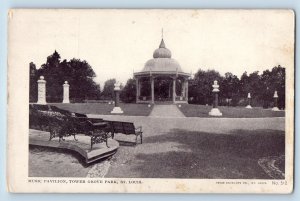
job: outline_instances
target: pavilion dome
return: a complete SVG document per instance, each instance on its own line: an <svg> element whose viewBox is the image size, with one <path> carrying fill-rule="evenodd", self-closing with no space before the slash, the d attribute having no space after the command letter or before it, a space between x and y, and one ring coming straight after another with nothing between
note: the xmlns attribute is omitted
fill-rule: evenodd
<svg viewBox="0 0 300 201"><path fill-rule="evenodd" d="M153 54L153 58L171 58L171 51L165 47L165 44L163 39L162 38L159 48L155 50Z"/></svg>
<svg viewBox="0 0 300 201"><path fill-rule="evenodd" d="M166 48L165 44L163 39L162 39L158 49L155 50L153 54L153 59L148 60L145 64L143 69L142 72L153 71L176 72L182 72L181 66L180 65L176 60L171 58L172 55L170 50Z"/></svg>

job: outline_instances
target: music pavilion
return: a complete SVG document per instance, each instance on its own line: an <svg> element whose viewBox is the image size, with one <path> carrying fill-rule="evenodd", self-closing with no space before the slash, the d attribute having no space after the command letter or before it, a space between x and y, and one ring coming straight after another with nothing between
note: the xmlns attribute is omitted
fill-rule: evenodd
<svg viewBox="0 0 300 201"><path fill-rule="evenodd" d="M142 71L134 73L134 77L136 81L136 103L151 103L153 104L162 102L163 103L169 103L173 104L178 103L187 103L188 99L188 79L190 76L190 74L183 72L179 63L175 59L171 58L172 55L170 50L166 48L163 38L162 39L159 48L154 51L153 55L153 59L151 59L146 62Z"/></svg>

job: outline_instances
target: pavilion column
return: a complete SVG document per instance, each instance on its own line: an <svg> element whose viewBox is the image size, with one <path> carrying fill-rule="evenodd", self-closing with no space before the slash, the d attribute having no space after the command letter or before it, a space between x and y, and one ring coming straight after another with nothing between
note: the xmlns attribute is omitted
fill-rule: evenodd
<svg viewBox="0 0 300 201"><path fill-rule="evenodd" d="M181 95L183 98L184 100L185 96L185 90L186 88L185 83L186 85L185 81L185 79L182 83L182 88L181 86L182 89L181 94L183 95Z"/></svg>
<svg viewBox="0 0 300 201"><path fill-rule="evenodd" d="M185 93L186 101L188 101L188 80L185 80Z"/></svg>
<svg viewBox="0 0 300 201"><path fill-rule="evenodd" d="M171 98L171 93L172 83L170 81L169 85L168 94L168 98Z"/></svg>
<svg viewBox="0 0 300 201"><path fill-rule="evenodd" d="M141 83L139 79L138 81L138 95L140 98L141 94Z"/></svg>
<svg viewBox="0 0 300 201"><path fill-rule="evenodd" d="M137 77L136 79L136 103L138 103L139 99L139 81Z"/></svg>
<svg viewBox="0 0 300 201"><path fill-rule="evenodd" d="M152 77L150 78L151 82L151 103L154 104L154 78Z"/></svg>
<svg viewBox="0 0 300 201"><path fill-rule="evenodd" d="M176 97L176 79L174 76L173 81L173 103L175 103Z"/></svg>

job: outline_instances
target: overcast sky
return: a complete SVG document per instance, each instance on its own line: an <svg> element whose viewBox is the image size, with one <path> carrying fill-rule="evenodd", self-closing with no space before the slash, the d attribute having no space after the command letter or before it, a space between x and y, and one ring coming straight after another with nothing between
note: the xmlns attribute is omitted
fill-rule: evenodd
<svg viewBox="0 0 300 201"><path fill-rule="evenodd" d="M293 15L292 11L258 10L162 10L91 10L61 11L42 10L34 12L29 11L16 16L18 23L14 23L15 28L22 36L16 39L28 60L27 66L32 60L38 67L46 61L46 57L57 50L62 59L78 58L87 61L93 68L97 75L95 81L103 85L104 81L111 78L115 78L123 83L135 72L142 70L146 61L152 58L153 52L159 45L161 38L161 30L164 29L164 40L167 48L171 50L173 58L179 62L183 70L188 73L195 72L199 69L214 69L223 74L229 71L239 76L244 72L262 71L278 65L289 67L293 66L293 30L294 26Z"/></svg>

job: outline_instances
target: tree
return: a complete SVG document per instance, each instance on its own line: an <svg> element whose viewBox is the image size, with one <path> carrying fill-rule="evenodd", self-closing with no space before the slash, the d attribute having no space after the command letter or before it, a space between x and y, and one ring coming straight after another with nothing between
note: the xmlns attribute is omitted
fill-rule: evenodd
<svg viewBox="0 0 300 201"><path fill-rule="evenodd" d="M195 103L200 104L212 104L213 100L212 87L214 80L216 80L220 83L221 83L223 79L219 73L220 72L218 72L214 70L210 70L204 71L200 69L195 75L192 85L189 85L189 91L190 97L193 97Z"/></svg>
<svg viewBox="0 0 300 201"><path fill-rule="evenodd" d="M273 100L274 92L277 91L278 93L278 106L281 108L285 108L285 68L280 66L274 67L273 67L271 71L267 70L264 71L261 77L263 88L262 86L264 92L264 96L260 97L264 100L264 104L267 106L266 107L271 105L272 102L273 104L274 98Z"/></svg>
<svg viewBox="0 0 300 201"><path fill-rule="evenodd" d="M105 81L103 90L101 94L101 96L103 99L107 99L110 100L114 98L114 85L116 82L116 80L114 79L110 79L106 81Z"/></svg>
<svg viewBox="0 0 300 201"><path fill-rule="evenodd" d="M248 72L244 72L241 77L240 82L241 92L240 90L241 96L241 97L245 97L247 93L248 94L250 92L249 77L247 73Z"/></svg>
<svg viewBox="0 0 300 201"><path fill-rule="evenodd" d="M100 98L100 86L93 81L93 79L96 75L93 70L91 66L85 61L81 61L80 59L73 59L69 61L65 60L61 61L61 57L56 50L52 55L48 56L46 63L41 66L41 68L37 69L32 77L34 79L30 84L32 91L30 91L30 95L33 99L34 94L33 90L37 91L37 89L34 89L36 82L41 75L45 76L46 84L46 98L48 102L61 102L63 98L63 85L65 81L68 81L70 85L70 100L77 102L81 102L86 99L95 99ZM30 65L30 69L34 69L31 63Z"/></svg>
<svg viewBox="0 0 300 201"><path fill-rule="evenodd" d="M120 97L121 101L125 102L126 103L130 103L135 102L136 98L136 83L134 79L131 78L127 80L125 87L121 90Z"/></svg>
<svg viewBox="0 0 300 201"><path fill-rule="evenodd" d="M220 96L226 98L227 100L231 100L231 105L235 106L238 104L240 97L241 86L240 85L240 81L238 77L229 72L225 73L225 76L221 84L220 88L222 89L220 92ZM229 102L228 103L229 105Z"/></svg>
<svg viewBox="0 0 300 201"><path fill-rule="evenodd" d="M70 89L70 98L78 99L82 100L87 99L96 99L100 98L100 86L93 81L93 79L96 75L91 67L86 61L82 61L74 58L69 63L70 69L68 69L68 65L66 66L64 71L67 72L71 72L72 76L68 76L68 74L65 75L65 80L70 80L70 86L75 86L71 88Z"/></svg>
<svg viewBox="0 0 300 201"><path fill-rule="evenodd" d="M29 101L32 102L37 102L37 94L38 90L37 81L38 80L37 73L36 65L32 62L28 65L30 66L29 70L30 68L29 74L30 72L30 76L29 91Z"/></svg>
<svg viewBox="0 0 300 201"><path fill-rule="evenodd" d="M241 98L239 98L243 101L241 105L246 105L247 103L247 94L250 93L251 93L251 100L252 106L259 106L263 105L263 101L262 99L264 92L263 88L262 90L262 85L261 76L259 75L259 71L255 71L248 76L246 71L241 77Z"/></svg>

